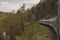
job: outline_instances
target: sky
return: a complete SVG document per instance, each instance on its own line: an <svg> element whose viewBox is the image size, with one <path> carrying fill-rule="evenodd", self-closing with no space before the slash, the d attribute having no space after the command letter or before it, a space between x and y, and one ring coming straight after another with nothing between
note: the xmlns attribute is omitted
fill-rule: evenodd
<svg viewBox="0 0 60 40"><path fill-rule="evenodd" d="M16 10L15 11L21 7L24 3L26 4L26 8L30 8L34 5L38 4L40 1L41 0L0 0L0 11L7 12L11 12L12 10Z"/></svg>

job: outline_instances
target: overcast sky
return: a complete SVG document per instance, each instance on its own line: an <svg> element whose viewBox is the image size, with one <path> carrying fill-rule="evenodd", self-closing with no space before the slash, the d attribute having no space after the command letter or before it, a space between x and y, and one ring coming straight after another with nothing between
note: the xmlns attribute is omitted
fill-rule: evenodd
<svg viewBox="0 0 60 40"><path fill-rule="evenodd" d="M11 10L15 10L19 9L19 7L23 5L24 2L26 4L26 8L30 8L34 5L38 4L40 1L41 0L0 0L0 11L9 12L13 11Z"/></svg>

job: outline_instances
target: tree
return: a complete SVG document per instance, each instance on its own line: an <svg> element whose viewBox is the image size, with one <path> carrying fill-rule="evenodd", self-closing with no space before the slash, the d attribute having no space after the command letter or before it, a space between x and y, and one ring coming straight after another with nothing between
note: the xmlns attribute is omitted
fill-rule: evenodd
<svg viewBox="0 0 60 40"><path fill-rule="evenodd" d="M24 3L22 7L18 9L17 14L24 13L25 11L25 5Z"/></svg>

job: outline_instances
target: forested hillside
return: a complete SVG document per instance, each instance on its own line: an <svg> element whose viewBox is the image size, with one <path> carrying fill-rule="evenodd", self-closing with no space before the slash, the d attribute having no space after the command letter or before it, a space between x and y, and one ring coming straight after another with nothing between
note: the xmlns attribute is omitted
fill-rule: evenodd
<svg viewBox="0 0 60 40"><path fill-rule="evenodd" d="M45 1L41 3L42 2L38 2L40 3L35 6L31 8L32 16L34 14L36 18L36 19L45 18L51 18L56 16L57 14L57 0L45 0ZM29 13L30 13L30 12L29 11Z"/></svg>

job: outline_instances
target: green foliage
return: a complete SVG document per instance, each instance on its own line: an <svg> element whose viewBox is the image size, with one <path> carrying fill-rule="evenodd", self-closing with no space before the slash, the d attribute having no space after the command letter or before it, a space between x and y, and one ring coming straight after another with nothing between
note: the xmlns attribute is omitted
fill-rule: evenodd
<svg viewBox="0 0 60 40"><path fill-rule="evenodd" d="M0 21L0 27L3 27L2 31L3 29L11 36L11 40L15 39L16 37L16 40L41 40L39 39L44 40L42 39L47 40L52 40L50 39L54 38L53 32L48 28L35 22L29 22L23 19L25 18L23 15L23 14L18 15L12 14L8 16L4 19ZM50 36L53 35L53 37ZM19 35L19 36L18 37L18 35Z"/></svg>

